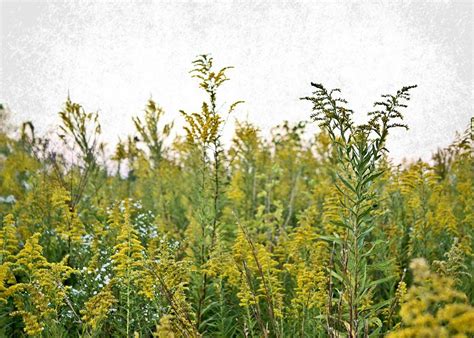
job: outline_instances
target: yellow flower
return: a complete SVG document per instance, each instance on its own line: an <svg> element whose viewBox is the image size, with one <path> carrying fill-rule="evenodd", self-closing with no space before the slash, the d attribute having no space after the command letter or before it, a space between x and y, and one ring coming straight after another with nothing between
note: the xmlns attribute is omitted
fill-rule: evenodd
<svg viewBox="0 0 474 338"><path fill-rule="evenodd" d="M98 293L94 296L89 299L85 304L85 308L79 312L83 315L82 319L85 323L91 327L93 331L97 330L103 321L107 319L107 316L110 311L112 307L117 301L113 295L109 287L103 289Z"/></svg>
<svg viewBox="0 0 474 338"><path fill-rule="evenodd" d="M31 335L38 334L43 331L45 326L57 321L61 308L64 304L69 289L63 283L72 274L77 272L65 264L68 258L66 255L60 263L48 263L42 254L43 249L39 243L39 233L35 233L32 237L28 239L23 249L16 255L14 265L14 272L21 272L25 277L24 282L20 282L9 287L5 292L6 295L13 297L16 310L11 313L12 316L18 315L21 316L25 325L25 332Z"/></svg>
<svg viewBox="0 0 474 338"><path fill-rule="evenodd" d="M412 261L410 265L414 276L414 284L408 291L401 306L400 313L402 320L402 327L392 332L387 336L390 338L403 337L450 337L452 336L463 337L474 333L474 308L466 302L467 298L463 293L454 289L454 282L451 278L439 275L430 271L429 265L425 259L421 258L417 258Z"/></svg>

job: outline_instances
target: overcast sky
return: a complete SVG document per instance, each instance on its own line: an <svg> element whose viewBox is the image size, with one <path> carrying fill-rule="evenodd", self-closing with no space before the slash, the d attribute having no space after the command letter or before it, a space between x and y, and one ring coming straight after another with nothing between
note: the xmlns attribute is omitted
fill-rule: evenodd
<svg viewBox="0 0 474 338"><path fill-rule="evenodd" d="M403 157L428 159L432 151L451 142L456 132L466 129L473 111L473 6L471 1L371 1L359 2L341 1L289 2L267 1L213 2L107 1L17 1L1 0L0 15L1 25L0 102L8 102L15 124L31 119L41 134L54 129L58 122L58 113L69 92L72 99L91 111L99 111L106 139L110 144L132 132L131 116L140 114L150 95L166 110L169 119L175 119L178 126L182 125L179 109L190 111L199 109L202 93L188 73L196 54L211 53L218 66L232 65L236 68L228 72L231 80L225 84L220 100L221 105L239 99L246 101L231 118L251 120L264 131L284 120L296 121L308 119L311 112L311 105L298 99L311 93L310 81L319 82L329 87L340 87L351 108L359 115L372 109L372 104L381 94L394 92L404 85L416 84L405 120L411 128L408 132L397 131L389 143L390 155L398 160ZM232 136L232 124L226 129L226 139Z"/></svg>

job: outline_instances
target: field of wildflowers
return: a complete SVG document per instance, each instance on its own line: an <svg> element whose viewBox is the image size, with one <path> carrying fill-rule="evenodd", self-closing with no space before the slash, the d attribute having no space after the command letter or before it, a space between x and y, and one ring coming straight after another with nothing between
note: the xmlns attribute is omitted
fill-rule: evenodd
<svg viewBox="0 0 474 338"><path fill-rule="evenodd" d="M474 179L473 140L468 133L460 134L448 148L435 151L431 161L393 163L385 146L393 128L405 128L402 115L409 112L409 99L416 86L404 87L394 93L382 96L365 124L357 125L340 91L313 82L307 92L308 116L321 127L313 137L305 137L306 122L280 124L267 139L250 122L238 121L231 144L223 144L221 138L225 118L240 106L240 100L223 107L218 91L228 80L229 67L215 70L212 57L202 54L192 63L192 73L203 93L202 105L194 112L180 112L186 123L183 137L171 138L174 124L162 122L166 111L150 98L143 113L132 119L136 133L120 140L110 157L101 139L100 117L68 98L60 114L56 141L36 134L31 122L24 123L18 135L0 128L0 337L346 337L473 337L474 329L473 237L474 233Z"/></svg>

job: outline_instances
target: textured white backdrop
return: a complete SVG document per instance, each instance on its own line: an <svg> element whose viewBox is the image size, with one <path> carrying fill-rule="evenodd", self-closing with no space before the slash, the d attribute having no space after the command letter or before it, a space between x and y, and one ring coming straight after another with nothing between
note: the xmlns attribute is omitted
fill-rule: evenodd
<svg viewBox="0 0 474 338"><path fill-rule="evenodd" d="M7 102L13 113L13 122L17 124L25 120L32 120L41 134L55 129L57 114L69 91L73 100L82 103L88 111L99 110L106 140L111 144L132 131L131 116L140 113L151 94L166 111L169 119L175 119L178 126L183 124L177 110L198 110L202 94L189 76L190 63L197 54L211 53L219 66L235 65L221 96L222 104L239 98L247 102L231 117L253 121L265 132L282 120L298 121L309 117L310 105L297 99L310 93L310 81L320 82L329 87L340 87L351 106L358 114L369 110L380 94L393 92L404 85L417 84L405 121L412 127L408 132L397 131L389 144L391 156L398 160L403 157L428 159L432 151L451 142L456 132L466 129L473 112L473 6L471 1L316 1L312 2L250 1L168 2L154 1L22 1L0 0L0 55L0 102ZM226 139L231 138L232 124L226 130Z"/></svg>

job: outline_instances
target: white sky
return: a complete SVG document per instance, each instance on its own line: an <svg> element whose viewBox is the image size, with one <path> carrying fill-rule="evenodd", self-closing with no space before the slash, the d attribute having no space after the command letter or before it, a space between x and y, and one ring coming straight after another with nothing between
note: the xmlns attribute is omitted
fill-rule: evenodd
<svg viewBox="0 0 474 338"><path fill-rule="evenodd" d="M453 139L456 131L464 131L473 113L473 5L471 1L390 1L240 2L83 1L18 1L0 0L0 55L0 102L7 102L13 113L13 123L32 120L40 133L55 130L59 111L69 91L72 99L91 111L99 110L105 138L110 144L132 132L131 116L141 113L150 95L166 110L169 119L175 119L178 126L183 125L178 109L190 111L199 109L202 93L188 73L196 54L211 53L218 66L235 65L229 73L231 80L224 85L220 103L229 103L237 99L246 100L233 117L253 121L265 132L284 120L297 121L310 118L311 105L298 99L311 93L310 81L319 82L328 87L340 87L350 106L359 114L370 110L380 94L393 93L404 85L419 84L413 93L406 116L410 131L396 131L388 145L394 159L422 157L426 160L438 146L447 146ZM231 137L232 128L229 124L226 133L227 140Z"/></svg>

